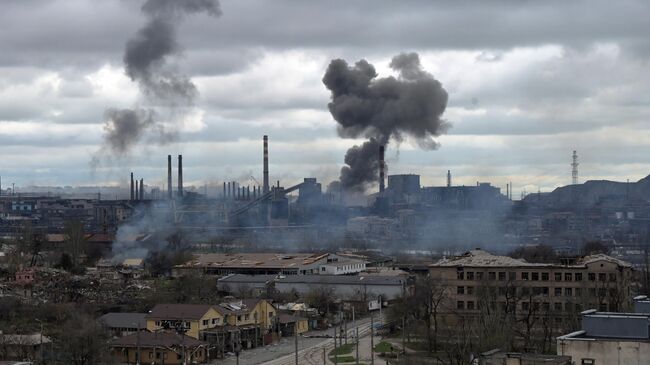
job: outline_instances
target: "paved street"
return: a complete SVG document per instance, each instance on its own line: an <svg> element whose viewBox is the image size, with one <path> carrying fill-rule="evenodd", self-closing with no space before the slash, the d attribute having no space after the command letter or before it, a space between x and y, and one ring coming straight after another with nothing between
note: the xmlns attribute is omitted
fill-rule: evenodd
<svg viewBox="0 0 650 365"><path fill-rule="evenodd" d="M259 364L268 365L295 365L295 348L294 337L290 338L283 338L279 343L255 349L244 351L240 354L239 365L255 365ZM298 346L298 360L299 364L312 365L318 365L323 364L323 348L325 348L327 353L333 348L334 343L332 338L311 338L299 337ZM359 334L361 339L360 344L360 357L364 363L369 363L370 353L370 317L358 320ZM353 343L354 332L355 333L352 322L348 322L348 343ZM219 364L235 365L237 360L233 357L217 362ZM333 334L333 328L326 331L312 331L307 334L312 335ZM384 364L384 362L376 360L374 364L379 365ZM333 364L328 359L326 364ZM374 339L378 342L379 338Z"/></svg>

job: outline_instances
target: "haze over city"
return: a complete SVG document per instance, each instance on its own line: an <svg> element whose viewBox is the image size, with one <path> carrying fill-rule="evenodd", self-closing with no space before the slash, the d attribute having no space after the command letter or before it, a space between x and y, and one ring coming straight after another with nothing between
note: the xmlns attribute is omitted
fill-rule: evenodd
<svg viewBox="0 0 650 365"><path fill-rule="evenodd" d="M648 141L648 83L647 62L647 4L640 1L555 2L524 3L507 1L473 3L455 2L370 2L305 4L292 2L222 1L221 16L199 14L176 25L178 51L168 57L169 65L196 85L197 96L190 111L177 121L166 120L174 134L163 146L157 138L145 134L127 153L91 163L103 144L106 110L146 104L137 81L129 78L123 59L126 44L146 20L137 1L72 1L13 1L3 2L0 67L0 129L3 181L20 185L126 185L128 171L137 169L150 185L164 185L164 155L183 153L188 186L260 177L259 139L263 133L271 136L271 174L289 185L311 175L326 183L337 178L346 149L364 140L337 136L336 124L327 108L330 94L321 81L330 60L340 58L352 63L365 58L382 77L398 74L388 66L394 54L417 51L424 69L440 81L450 98L442 118L451 125L447 133L436 138L441 148L426 152L409 138L386 149L390 173L418 172L426 185L444 185L447 169L452 170L455 183L469 185L486 180L503 188L511 180L517 196L522 189L547 191L570 182L570 151L578 149L581 159L581 179L639 180L650 170L644 154Z"/></svg>

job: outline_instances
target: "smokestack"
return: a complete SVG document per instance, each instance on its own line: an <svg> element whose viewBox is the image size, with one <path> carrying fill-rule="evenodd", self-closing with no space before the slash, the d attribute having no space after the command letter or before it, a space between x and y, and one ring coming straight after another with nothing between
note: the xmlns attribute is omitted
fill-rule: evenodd
<svg viewBox="0 0 650 365"><path fill-rule="evenodd" d="M385 146L380 144L379 149L379 189L380 193L383 193L385 188L385 183L384 179L385 169L384 162Z"/></svg>
<svg viewBox="0 0 650 365"><path fill-rule="evenodd" d="M225 200L226 196L226 182L223 182L223 197Z"/></svg>
<svg viewBox="0 0 650 365"><path fill-rule="evenodd" d="M263 192L266 193L269 191L269 177L268 154L268 136L264 134L263 139Z"/></svg>
<svg viewBox="0 0 650 365"><path fill-rule="evenodd" d="M144 187L143 178L141 178L140 181L140 200L144 200L145 198Z"/></svg>
<svg viewBox="0 0 650 365"><path fill-rule="evenodd" d="M170 201L173 197L172 188L172 156L168 154L168 177L167 182L168 198Z"/></svg>
<svg viewBox="0 0 650 365"><path fill-rule="evenodd" d="M449 169L448 171L447 176L447 187L451 187L452 183L451 177L451 173Z"/></svg>
<svg viewBox="0 0 650 365"><path fill-rule="evenodd" d="M178 155L178 196L182 198L183 196L183 179L182 160L182 155Z"/></svg>
<svg viewBox="0 0 650 365"><path fill-rule="evenodd" d="M135 197L134 184L133 172L131 172L130 175L130 200L133 201Z"/></svg>

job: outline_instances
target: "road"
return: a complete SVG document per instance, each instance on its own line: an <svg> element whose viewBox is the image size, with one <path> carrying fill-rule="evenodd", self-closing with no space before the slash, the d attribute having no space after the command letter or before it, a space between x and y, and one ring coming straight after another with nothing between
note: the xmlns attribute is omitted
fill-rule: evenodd
<svg viewBox="0 0 650 365"><path fill-rule="evenodd" d="M321 341L313 345L299 349L298 354L298 363L302 365L319 365L323 364L323 347L327 353L334 348L334 340L330 338ZM295 352L291 353L269 361L263 362L260 364L267 365L295 365ZM370 334L371 321L369 317L357 320L357 325L359 329L359 337L362 338ZM354 324L350 322L348 324L348 343L353 343L355 334ZM328 359L326 364L333 364ZM299 343L299 348L302 347Z"/></svg>

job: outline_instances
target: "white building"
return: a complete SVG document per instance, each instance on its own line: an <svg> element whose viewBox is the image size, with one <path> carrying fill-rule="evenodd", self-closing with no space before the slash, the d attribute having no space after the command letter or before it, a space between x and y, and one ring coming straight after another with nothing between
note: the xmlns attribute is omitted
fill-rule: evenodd
<svg viewBox="0 0 650 365"><path fill-rule="evenodd" d="M650 313L624 313L598 312L594 310L582 311L582 330L571 333L557 338L557 355L570 355L575 365L641 365L650 363Z"/></svg>

